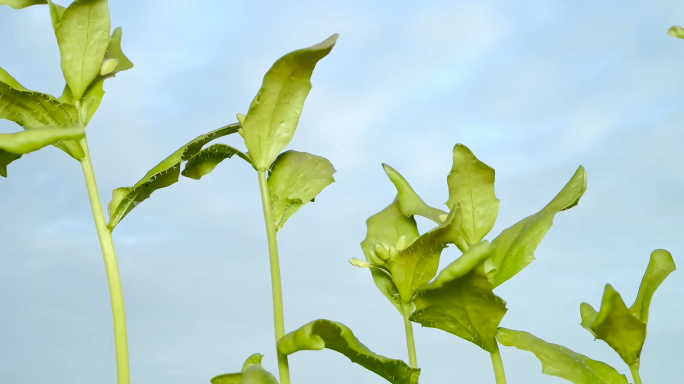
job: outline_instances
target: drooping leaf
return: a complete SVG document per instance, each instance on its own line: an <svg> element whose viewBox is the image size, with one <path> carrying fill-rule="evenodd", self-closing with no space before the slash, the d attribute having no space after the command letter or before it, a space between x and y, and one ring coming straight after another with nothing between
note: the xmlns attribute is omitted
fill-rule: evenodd
<svg viewBox="0 0 684 384"><path fill-rule="evenodd" d="M420 369L411 367L403 361L388 358L374 353L359 341L348 327L340 323L327 320L316 320L286 335L278 342L277 346L280 353L288 355L305 350L312 350L317 351L325 348L336 351L347 357L353 362L382 377L393 384L418 384Z"/></svg>
<svg viewBox="0 0 684 384"><path fill-rule="evenodd" d="M410 319L425 326L443 330L473 343L489 352L494 352L498 348L496 342L496 334L499 324L506 312L506 302L492 292L492 286L489 280L475 269L488 257L491 250L490 244L486 241L471 247L458 259L442 270L434 281L418 290L414 299L416 309Z"/></svg>
<svg viewBox="0 0 684 384"><path fill-rule="evenodd" d="M8 5L13 8L18 9L22 9L29 6L43 4L47 4L47 0L0 0L0 5Z"/></svg>
<svg viewBox="0 0 684 384"><path fill-rule="evenodd" d="M668 34L671 36L679 38L684 39L684 28L683 28L679 26L673 26L668 30Z"/></svg>
<svg viewBox="0 0 684 384"><path fill-rule="evenodd" d="M335 34L323 42L308 48L298 50L290 53L278 59L264 77L262 86L252 103L244 120L243 127L241 133L255 166L259 170L267 170L281 151L285 148L292 138L296 130L305 100L311 88L310 79L316 63L328 54L334 46L339 35Z"/></svg>
<svg viewBox="0 0 684 384"><path fill-rule="evenodd" d="M402 175L389 165L383 164L384 170L398 191L398 199L400 208L403 214L407 216L412 216L417 215L425 217L433 221L438 224L442 224L449 214L437 208L431 207L424 202Z"/></svg>
<svg viewBox="0 0 684 384"><path fill-rule="evenodd" d="M389 271L402 299L406 303L410 303L417 289L426 284L436 276L439 266L440 255L444 248L456 242L460 233L460 212L457 206L440 226L422 235L407 247L391 256L387 263Z"/></svg>
<svg viewBox="0 0 684 384"><path fill-rule="evenodd" d="M379 266L384 266L385 262L384 258L388 259L390 255L377 255L375 249L386 250L388 254L390 250L401 251L416 240L419 236L417 225L414 218L405 216L401 211L398 201L396 200L380 212L372 216L366 221L367 227L367 236L361 244L362 249L367 261ZM389 274L375 268L370 268L375 284L379 289L401 313L402 301L397 288Z"/></svg>
<svg viewBox="0 0 684 384"><path fill-rule="evenodd" d="M562 346L546 342L526 332L512 330L501 327L496 338L502 345L528 351L534 353L541 362L543 367L542 372L545 374L562 378L576 384L628 384L627 378L612 367L602 362L591 359Z"/></svg>
<svg viewBox="0 0 684 384"><path fill-rule="evenodd" d="M633 315L643 322L647 324L650 305L654 294L657 289L667 277L670 274L677 269L671 254L667 250L659 249L652 252L650 256L650 260L646 271L641 283L636 300L630 309Z"/></svg>
<svg viewBox="0 0 684 384"><path fill-rule="evenodd" d="M237 155L249 163L252 164L251 160L248 155L230 146L223 144L215 144L207 148L203 149L188 160L182 173L183 176L193 179L198 180L202 177L212 172L219 163L226 159L228 159L235 155Z"/></svg>
<svg viewBox="0 0 684 384"><path fill-rule="evenodd" d="M152 193L158 189L167 187L177 182L180 174L181 163L188 160L198 153L204 145L217 138L231 134L236 133L240 126L239 123L234 123L203 135L201 135L180 148L152 169L137 183L132 187L124 187L116 189L113 193L113 198L109 205L110 220L108 226L112 230L116 227L121 220L134 208L141 202L149 198Z"/></svg>
<svg viewBox="0 0 684 384"><path fill-rule="evenodd" d="M627 364L631 366L638 362L646 339L648 316L651 301L655 292L669 274L676 269L672 256L668 251L659 249L652 252L649 264L642 280L637 298L631 308L627 307L620 295L610 284L606 285L600 311L596 311L589 303L582 303L580 310L582 318L582 326L590 332L595 338L603 340L616 351Z"/></svg>
<svg viewBox="0 0 684 384"><path fill-rule="evenodd" d="M499 200L496 196L494 187L495 175L495 170L479 160L465 145L457 144L453 150L453 167L447 178L449 189L449 198L446 204L452 209L457 204L461 206L462 220L462 228L463 242L459 244L459 248L463 251L470 245L479 243L492 229L498 216L499 206Z"/></svg>
<svg viewBox="0 0 684 384"><path fill-rule="evenodd" d="M58 128L71 128L78 127L78 113L72 105L62 103L52 96L28 90L20 84L4 70L0 70L0 118L15 122L27 130L49 127ZM81 159L86 155L78 142L69 140L55 143L54 145L63 150L68 154L76 159Z"/></svg>
<svg viewBox="0 0 684 384"><path fill-rule="evenodd" d="M287 151L278 156L273 165L268 180L268 185L273 215L277 230L282 229L287 220L306 204L311 201L326 187L334 181L333 175L336 171L330 161L322 157L303 152Z"/></svg>
<svg viewBox="0 0 684 384"><path fill-rule="evenodd" d="M534 252L552 225L555 215L559 212L572 208L577 204L587 188L587 177L585 169L580 166L571 179L552 201L539 212L524 219L505 230L492 242L493 252L488 272L495 288L522 270L535 259Z"/></svg>
<svg viewBox="0 0 684 384"><path fill-rule="evenodd" d="M210 380L211 384L278 384L278 383L274 376L263 368L261 362L264 356L258 353L252 355L246 360L240 373L223 374L215 377Z"/></svg>
<svg viewBox="0 0 684 384"><path fill-rule="evenodd" d="M0 134L0 149L17 154L26 154L63 140L73 140L85 137L85 131L80 128L68 128L64 129L54 128L40 128L22 132L7 134Z"/></svg>
<svg viewBox="0 0 684 384"><path fill-rule="evenodd" d="M76 0L64 11L55 32L60 50L62 70L66 81L75 99L80 100L86 90L99 74L103 63L104 57L111 39L109 34L111 28L108 4L108 0Z"/></svg>

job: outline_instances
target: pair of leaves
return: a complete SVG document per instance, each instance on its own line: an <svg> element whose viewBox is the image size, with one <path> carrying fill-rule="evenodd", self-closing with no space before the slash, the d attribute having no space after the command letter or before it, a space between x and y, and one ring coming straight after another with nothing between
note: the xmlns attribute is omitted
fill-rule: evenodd
<svg viewBox="0 0 684 384"><path fill-rule="evenodd" d="M620 355L624 362L631 366L638 363L645 342L650 304L655 292L669 274L675 270L676 266L670 253L665 250L655 250L650 257L650 261L644 276L636 299L632 307L628 308L618 292L609 283L605 289L599 313L589 303L582 303L580 309L582 320L582 326L590 332L595 338L603 340Z"/></svg>
<svg viewBox="0 0 684 384"><path fill-rule="evenodd" d="M155 190L167 187L178 181L182 162L187 161L183 174L189 177L198 179L212 171L218 162L235 154L249 162L249 156L227 145L212 146L203 150L203 146L217 138L238 132L240 125L237 122L199 136L177 150L149 171L141 180L132 187L125 187L117 188L113 193L113 198L109 205L110 220L108 226L112 231L123 218L141 202L147 199Z"/></svg>
<svg viewBox="0 0 684 384"><path fill-rule="evenodd" d="M500 328L496 338L502 345L528 351L534 353L541 362L543 367L542 372L548 375L560 377L575 384L628 384L627 378L612 367L602 362L591 359L562 346L546 342L526 332L512 330L504 328Z"/></svg>
<svg viewBox="0 0 684 384"><path fill-rule="evenodd" d="M312 86L310 81L315 65L332 50L339 35L335 34L326 40L314 46L289 53L277 60L265 75L262 86L250 106L247 115L238 117L243 126L241 132L251 157L257 170L268 170L276 158L292 139L298 124L305 100Z"/></svg>
<svg viewBox="0 0 684 384"><path fill-rule="evenodd" d="M63 140L76 140L85 137L85 131L80 128L69 128L65 129L53 128L39 128L34 130L20 132L11 134L0 134L0 176L7 177L7 166L8 164L26 154Z"/></svg>
<svg viewBox="0 0 684 384"><path fill-rule="evenodd" d="M245 362L240 373L223 374L215 377L210 380L211 384L278 384L276 378L269 372L265 370L261 364L264 356L258 353L250 356Z"/></svg>
<svg viewBox="0 0 684 384"><path fill-rule="evenodd" d="M350 329L341 323L325 320L317 320L303 326L281 338L277 345L278 351L283 354L288 355L305 350L312 350L317 351L325 348L336 351L347 357L353 362L360 365L382 377L393 384L418 384L420 369L411 367L403 361L391 359L374 353L358 340Z"/></svg>

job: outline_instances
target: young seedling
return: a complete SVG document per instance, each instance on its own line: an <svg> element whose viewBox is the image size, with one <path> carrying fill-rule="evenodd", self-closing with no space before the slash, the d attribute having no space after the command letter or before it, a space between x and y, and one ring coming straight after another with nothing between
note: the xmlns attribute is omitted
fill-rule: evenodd
<svg viewBox="0 0 684 384"><path fill-rule="evenodd" d="M552 225L555 214L576 205L586 189L586 173L581 166L570 181L552 201L538 213L528 217L502 232L491 244L483 239L493 228L499 209L499 201L494 192L494 170L476 158L467 147L458 143L453 150L453 167L447 179L449 190L448 213L427 205L400 174L390 167L384 166L386 172L398 190L397 198L389 207L367 220L368 234L362 245L366 258L366 262L353 258L352 265L370 268L377 286L402 314L406 327L407 344L412 365L416 364L416 355L410 321L449 332L473 343L490 353L497 383L505 383L504 369L496 340L498 325L507 311L505 302L492 291L519 272L534 260L534 251ZM437 275L440 253L449 244L455 244L464 254ZM423 216L439 224L437 228L419 237L414 215Z"/></svg>
<svg viewBox="0 0 684 384"><path fill-rule="evenodd" d="M121 50L121 27L111 31L109 10L107 0L76 0L66 8L47 0L40 1L22 0L1 0L0 4L8 5L18 9L37 4L48 4L53 27L60 50L62 71L67 84L60 98L29 90L24 87L4 70L0 68L0 117L15 122L24 128L25 132L0 136L0 175L7 177L7 165L18 159L24 154L51 144L59 148L81 163L107 272L114 323L118 384L130 383L126 324L123 295L112 234L107 225L96 182L85 130L104 97L104 81L134 66Z"/></svg>

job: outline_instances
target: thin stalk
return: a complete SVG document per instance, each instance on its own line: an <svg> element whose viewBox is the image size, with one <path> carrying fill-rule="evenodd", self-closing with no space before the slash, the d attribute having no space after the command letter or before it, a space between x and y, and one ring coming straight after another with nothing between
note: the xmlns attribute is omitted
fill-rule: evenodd
<svg viewBox="0 0 684 384"><path fill-rule="evenodd" d="M634 382L634 384L642 384L642 381L639 372L639 363L636 363L630 366L630 370L632 374Z"/></svg>
<svg viewBox="0 0 684 384"><path fill-rule="evenodd" d="M490 353L497 384L506 384L506 381L503 363L498 346L497 349Z"/></svg>
<svg viewBox="0 0 684 384"><path fill-rule="evenodd" d="M415 344L412 325L411 321L409 320L410 312L410 305L402 302L401 308L404 321L406 337L410 366L416 368L418 367L416 350L415 348Z"/></svg>
<svg viewBox="0 0 684 384"><path fill-rule="evenodd" d="M112 234L107 226L107 222L100 198L89 151L87 139L83 137L80 141L86 156L80 160L82 167L94 219L101 247L108 279L110 293L114 327L117 369L118 384L130 384L130 374L128 348L126 320L122 287Z"/></svg>
<svg viewBox="0 0 684 384"><path fill-rule="evenodd" d="M258 173L262 204L268 239L271 273L274 314L274 319L276 343L285 335L284 317L281 278L278 253L277 238L275 223L273 218L270 197L265 170L259 170ZM289 366L287 356L282 354L278 353L278 361L280 381L281 384L290 384Z"/></svg>

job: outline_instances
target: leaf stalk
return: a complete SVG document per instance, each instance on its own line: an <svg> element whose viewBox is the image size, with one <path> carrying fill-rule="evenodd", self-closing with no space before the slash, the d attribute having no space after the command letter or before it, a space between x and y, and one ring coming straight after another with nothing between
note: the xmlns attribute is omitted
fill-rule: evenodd
<svg viewBox="0 0 684 384"><path fill-rule="evenodd" d="M639 364L638 362L630 366L630 370L633 377L634 383L635 384L643 384L639 373Z"/></svg>
<svg viewBox="0 0 684 384"><path fill-rule="evenodd" d="M413 330L411 321L409 320L410 314L410 304L403 302L401 303L402 314L404 321L406 337L407 345L409 356L410 366L414 368L418 367Z"/></svg>
<svg viewBox="0 0 684 384"><path fill-rule="evenodd" d="M498 347L497 349L490 353L494 371L497 384L506 384L506 380L503 362Z"/></svg>

